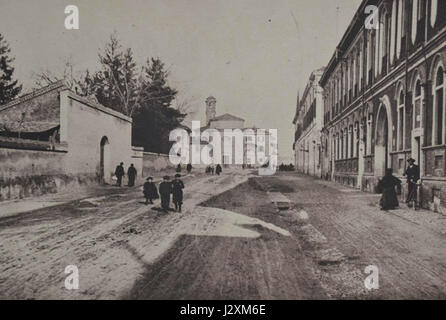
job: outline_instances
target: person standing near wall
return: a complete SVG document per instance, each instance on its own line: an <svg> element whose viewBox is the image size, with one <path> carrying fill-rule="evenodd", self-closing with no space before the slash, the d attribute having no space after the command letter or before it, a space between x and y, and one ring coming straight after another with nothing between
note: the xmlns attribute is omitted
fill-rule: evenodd
<svg viewBox="0 0 446 320"><path fill-rule="evenodd" d="M117 166L115 171L115 175L117 179L117 186L121 187L122 181L122 177L125 175L124 166L123 167L124 163L122 162Z"/></svg>
<svg viewBox="0 0 446 320"><path fill-rule="evenodd" d="M217 164L216 169L216 174L219 175L221 174L222 170L222 168L220 164Z"/></svg>
<svg viewBox="0 0 446 320"><path fill-rule="evenodd" d="M133 187L135 184L135 180L137 175L137 171L133 164L132 163L128 169L127 173L128 177L128 185L129 187Z"/></svg>
<svg viewBox="0 0 446 320"><path fill-rule="evenodd" d="M378 187L382 193L382 198L381 196L380 202L381 210L390 210L395 209L399 205L395 188L401 184L401 180L400 180L393 175L392 169L386 169L386 173L384 177L378 182Z"/></svg>
<svg viewBox="0 0 446 320"><path fill-rule="evenodd" d="M187 173L190 174L192 169L192 165L189 163L188 162L187 166L186 170L187 168Z"/></svg>
<svg viewBox="0 0 446 320"><path fill-rule="evenodd" d="M419 166L415 164L415 159L411 158L407 160L409 162L409 166L406 170L404 175L407 177L408 189L408 194L406 200L406 202L409 206L411 202L415 202L416 205L417 197L417 183L420 178L420 171Z"/></svg>

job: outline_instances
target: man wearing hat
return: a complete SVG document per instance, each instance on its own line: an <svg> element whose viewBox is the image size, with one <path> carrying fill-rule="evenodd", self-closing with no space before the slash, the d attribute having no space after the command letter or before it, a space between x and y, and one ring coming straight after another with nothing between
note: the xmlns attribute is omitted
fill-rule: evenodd
<svg viewBox="0 0 446 320"><path fill-rule="evenodd" d="M172 192L172 185L169 180L170 180L170 176L164 176L163 178L163 182L161 182L159 187L159 191L161 198L161 206L164 212L168 212L170 208L170 195Z"/></svg>
<svg viewBox="0 0 446 320"><path fill-rule="evenodd" d="M409 165L406 170L404 175L407 177L408 189L408 194L406 199L406 203L408 203L408 204L413 201L416 201L417 197L417 183L420 178L420 171L419 166L415 164L415 159L411 158L406 161L410 164Z"/></svg>
<svg viewBox="0 0 446 320"><path fill-rule="evenodd" d="M179 212L183 211L182 210L183 196L183 192L184 184L182 180L180 180L181 175L180 174L176 174L174 179L172 183L173 202L175 206L175 210Z"/></svg>

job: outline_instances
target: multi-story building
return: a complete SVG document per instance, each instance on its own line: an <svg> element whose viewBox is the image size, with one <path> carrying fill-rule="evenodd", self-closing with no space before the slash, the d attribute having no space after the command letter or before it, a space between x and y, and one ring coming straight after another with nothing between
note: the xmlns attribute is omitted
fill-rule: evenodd
<svg viewBox="0 0 446 320"><path fill-rule="evenodd" d="M422 180L421 195L423 206L439 210L446 204L446 150L445 111L446 29L446 0L363 0L357 12L336 49L320 81L324 91L324 121L323 154L324 172L336 181L370 191L374 191L379 178L383 176L386 168L392 168L395 174L402 178L409 158L414 158L420 166ZM366 8L369 4L378 7L377 30L366 24Z"/></svg>
<svg viewBox="0 0 446 320"><path fill-rule="evenodd" d="M239 168L249 168L258 167L268 162L270 155L270 135L268 130L261 129L254 127L245 127L245 120L234 115L226 113L217 117L216 105L217 101L212 95L206 99L206 126L200 128L201 133L207 131L211 136L213 132L218 132L221 137L220 145L221 149L221 159L216 159L214 164L218 163L222 164L226 167ZM204 146L210 143L202 140L201 139L200 145L196 147L201 149L195 151L200 154ZM238 142L243 148L243 150L237 150L236 145ZM214 157L213 147L209 149L213 149L209 152L210 157ZM225 136L225 133L231 133L235 136ZM253 155L249 156L250 150ZM241 136L236 136L238 132ZM232 148L226 150L225 147ZM201 166L205 166L202 162ZM238 141L239 137L242 140Z"/></svg>
<svg viewBox="0 0 446 320"><path fill-rule="evenodd" d="M312 176L321 177L321 130L323 126L323 110L324 112L322 89L319 84L324 69L321 68L312 72L301 99L298 97L295 116L293 122L295 126L295 138L293 146L295 159L295 166L298 172L304 173Z"/></svg>

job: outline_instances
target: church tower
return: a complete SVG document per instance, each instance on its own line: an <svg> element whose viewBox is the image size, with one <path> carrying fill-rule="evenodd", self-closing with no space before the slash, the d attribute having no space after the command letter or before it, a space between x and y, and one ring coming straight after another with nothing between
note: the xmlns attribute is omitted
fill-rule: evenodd
<svg viewBox="0 0 446 320"><path fill-rule="evenodd" d="M212 96L211 96L207 98L205 102L206 102L206 125L209 125L210 121L216 117L216 104L217 100Z"/></svg>

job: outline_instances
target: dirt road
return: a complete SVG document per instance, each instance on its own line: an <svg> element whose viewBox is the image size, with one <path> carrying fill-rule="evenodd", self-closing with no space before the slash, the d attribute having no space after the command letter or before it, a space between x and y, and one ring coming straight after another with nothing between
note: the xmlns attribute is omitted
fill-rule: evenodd
<svg viewBox="0 0 446 320"><path fill-rule="evenodd" d="M441 226L446 227L445 220L438 219L434 229L401 217L404 210L390 213L382 213L376 205L377 197L331 183L325 183L305 177L281 175L273 178L256 178L206 202L207 209L203 209L207 217L217 214L217 219L235 214L255 218L257 222L238 221L236 225L246 231L221 234L184 235L156 264L147 266L145 274L136 284L128 298L139 299L356 299L446 299L446 268L445 235L439 232ZM268 199L267 191L280 192L294 202L292 210L278 212ZM368 265L378 266L379 289L369 290L365 288L364 282L367 276L364 271ZM424 215L438 215L423 211Z"/></svg>
<svg viewBox="0 0 446 320"><path fill-rule="evenodd" d="M295 175L280 175L273 177L249 177L247 173L226 173L222 176L199 176L186 179L185 209L183 213L163 214L141 204L140 191L93 198L17 216L0 219L0 298L57 299L325 299L349 298L360 299L416 298L433 299L446 299L445 219L423 212L417 217L409 217L403 209L385 214L375 206L377 196L363 193L334 184ZM80 290L68 291L64 286L66 265L77 265L80 273ZM379 290L367 290L364 285L365 278L364 267L375 264L379 270ZM267 197L270 191L279 192L292 202L292 209L279 212Z"/></svg>
<svg viewBox="0 0 446 320"><path fill-rule="evenodd" d="M186 233L192 228L194 207L199 203L246 180L246 175L226 173L221 176L200 176L185 178L185 202L182 214L174 213L165 214L143 205L142 192L138 189L132 192L124 189L122 193L115 193L108 196L95 196L83 200L0 219L0 299L114 299L122 297L131 289L136 278L145 270L145 266L152 263L170 247L181 235ZM67 265L76 265L79 270L80 289L70 291L65 289L64 282L67 276L64 272Z"/></svg>

